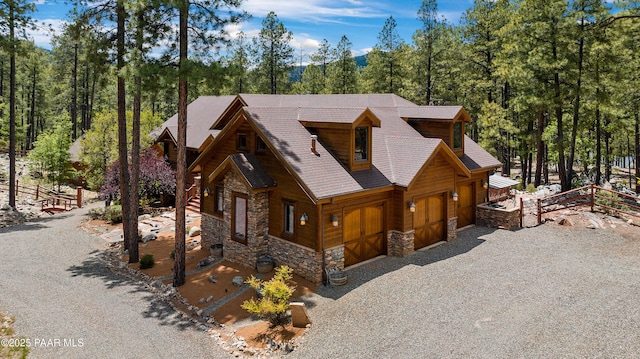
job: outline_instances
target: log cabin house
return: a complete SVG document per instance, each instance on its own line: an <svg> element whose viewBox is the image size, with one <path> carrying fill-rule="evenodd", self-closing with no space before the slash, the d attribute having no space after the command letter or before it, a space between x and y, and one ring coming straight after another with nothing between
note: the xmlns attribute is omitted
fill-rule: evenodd
<svg viewBox="0 0 640 359"><path fill-rule="evenodd" d="M269 256L279 263L292 267L297 274L317 283L321 281L326 268L345 268L381 255L406 256L414 251L455 237L457 229L475 223L475 206L487 200L488 173L501 166L499 162L463 133L471 119L461 106L418 106L394 94L330 95L264 95L242 94L234 98L215 121L202 131L210 133L188 171L201 173L202 247L223 243L225 259L253 267L260 256Z"/></svg>

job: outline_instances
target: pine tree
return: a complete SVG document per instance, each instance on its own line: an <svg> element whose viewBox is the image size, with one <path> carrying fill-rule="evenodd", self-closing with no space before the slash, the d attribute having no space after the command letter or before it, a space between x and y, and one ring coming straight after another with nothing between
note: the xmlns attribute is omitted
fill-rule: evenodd
<svg viewBox="0 0 640 359"><path fill-rule="evenodd" d="M358 85L358 69L351 51L352 44L344 34L335 49L333 57L334 61L329 65L328 74L329 89L330 93L347 94L357 93L359 88Z"/></svg>
<svg viewBox="0 0 640 359"><path fill-rule="evenodd" d="M289 72L293 66L293 49L290 44L292 37L292 33L285 28L283 23L278 19L276 14L272 10L263 21L259 36L253 40L253 52L256 68L253 72L258 92L274 94L286 93L289 77Z"/></svg>

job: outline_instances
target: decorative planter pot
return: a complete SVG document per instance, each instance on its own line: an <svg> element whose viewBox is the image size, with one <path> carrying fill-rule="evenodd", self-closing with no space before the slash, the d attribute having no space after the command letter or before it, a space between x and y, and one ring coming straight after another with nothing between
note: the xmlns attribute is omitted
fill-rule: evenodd
<svg viewBox="0 0 640 359"><path fill-rule="evenodd" d="M261 258L257 260L256 265L256 269L258 273L268 273L272 271L274 267L274 260L270 258Z"/></svg>
<svg viewBox="0 0 640 359"><path fill-rule="evenodd" d="M218 258L223 256L223 244L221 243L217 244L212 244L210 248L211 256Z"/></svg>
<svg viewBox="0 0 640 359"><path fill-rule="evenodd" d="M335 270L329 270L328 273L328 277L329 283L333 286L341 286L347 283L347 273L344 271L337 269L333 269Z"/></svg>

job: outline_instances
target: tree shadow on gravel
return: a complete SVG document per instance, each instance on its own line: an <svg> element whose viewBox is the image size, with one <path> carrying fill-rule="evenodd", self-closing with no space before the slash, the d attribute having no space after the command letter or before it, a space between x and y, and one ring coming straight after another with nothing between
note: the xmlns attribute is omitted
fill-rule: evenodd
<svg viewBox="0 0 640 359"><path fill-rule="evenodd" d="M32 231L50 228L50 226L46 225L50 221L66 218L71 216L71 214L65 213L54 216L48 217L42 217L30 220L23 223L14 225L0 229L0 234L16 232Z"/></svg>
<svg viewBox="0 0 640 359"><path fill-rule="evenodd" d="M458 232L458 237L452 241L443 243L428 249L419 250L406 257L381 257L350 268L346 270L348 278L347 285L334 287L330 285L320 286L316 292L317 295L327 298L338 299L359 287L373 280L379 279L387 274L403 268L409 265L421 266L422 267L466 253L470 251L486 241L480 237L487 235L496 231L496 229L481 227L472 227ZM315 307L312 297L304 297L299 299L304 302L307 307Z"/></svg>
<svg viewBox="0 0 640 359"><path fill-rule="evenodd" d="M189 328L195 328L194 324L187 318L183 318L181 314L159 296L159 294L153 292L149 285L129 276L129 274L112 263L107 252L100 250L95 250L90 253L90 257L85 260L80 264L69 267L66 271L70 272L72 277L78 277L95 278L100 279L108 290L124 287L128 287L128 294L136 295L140 293L144 294L142 300L146 302L146 308L142 308L140 313L143 318L154 319L162 326L173 326L180 330L185 330Z"/></svg>

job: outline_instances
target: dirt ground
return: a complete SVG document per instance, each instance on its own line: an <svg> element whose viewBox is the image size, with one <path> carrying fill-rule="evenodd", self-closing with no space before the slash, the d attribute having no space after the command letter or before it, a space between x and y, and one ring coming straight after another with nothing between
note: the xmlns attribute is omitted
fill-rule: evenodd
<svg viewBox="0 0 640 359"><path fill-rule="evenodd" d="M203 268L197 268L198 262L210 256L210 251L201 249L199 236L187 237L186 266L186 283L177 290L189 306L176 305L188 313L190 306L206 311L209 306L215 306L210 316L218 323L228 326L233 326L233 330L237 330L234 337L243 339L249 348L264 349L267 345L268 339L277 342L286 343L303 335L307 328L294 328L291 324L271 328L267 322L251 318L250 314L240 307L243 302L255 297L255 290L238 287L232 284L233 277L240 276L245 280L252 275L260 276L255 269L247 267L218 258L214 263ZM139 264L129 264L129 267L156 279L161 279L164 284L170 284L172 280L174 260L170 256L171 251L175 248L174 231L163 231L158 233L157 239L146 243L139 243L139 252L140 258L146 254L154 255L155 265L148 269L139 269ZM316 291L317 285L295 274L289 284L296 288L291 300ZM100 220L91 220L84 228L96 234L108 233L122 225L112 225ZM200 218L186 224L191 227L200 225ZM273 272L262 275L262 280L270 280L274 274ZM120 255L120 261L128 262L128 254ZM224 334L220 337L230 338L231 334ZM209 279L215 277L215 283ZM222 305L216 305L219 300Z"/></svg>

